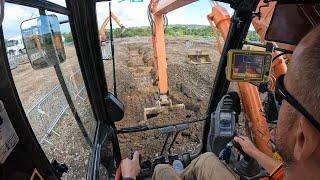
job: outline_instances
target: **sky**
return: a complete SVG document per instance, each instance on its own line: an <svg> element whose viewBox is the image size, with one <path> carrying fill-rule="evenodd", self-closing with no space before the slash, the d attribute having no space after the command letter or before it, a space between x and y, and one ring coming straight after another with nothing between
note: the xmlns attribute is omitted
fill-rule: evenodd
<svg viewBox="0 0 320 180"><path fill-rule="evenodd" d="M120 20L124 26L129 27L145 26L149 26L147 15L147 8L150 0L143 0L143 2L130 2L130 0L112 0L112 12L117 15ZM205 25L209 25L206 16L208 14L211 12L211 5L210 0L199 0L195 2L183 7L168 13L167 15L169 24L190 24ZM37 9L29 8L23 6L7 3L6 2L5 9L5 15L3 24L4 34L6 39L17 36L20 36L20 25L22 21L30 18L39 16ZM100 26L103 21L108 15L108 2L101 2L97 4L97 9L98 25ZM67 32L71 30L68 24L64 24L66 25L61 25L61 32ZM65 0L48 0L60 5L65 6ZM68 19L66 16L57 15L60 21ZM226 5L220 4L227 8L228 12L232 14L233 10Z"/></svg>

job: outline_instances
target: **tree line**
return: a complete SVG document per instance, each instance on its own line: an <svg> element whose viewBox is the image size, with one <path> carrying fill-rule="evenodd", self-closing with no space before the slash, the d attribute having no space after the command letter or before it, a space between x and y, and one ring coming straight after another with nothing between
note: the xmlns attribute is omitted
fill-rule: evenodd
<svg viewBox="0 0 320 180"><path fill-rule="evenodd" d="M210 26L187 25L186 25L171 25L165 28L165 34L166 36L177 37L185 36L203 38L212 38L212 30ZM122 29L118 28L113 29L113 34L114 38L129 37L140 37L151 36L151 28L149 27L130 27L128 28L127 28L123 31ZM258 34L254 31L249 31L246 40L249 41L260 41L260 38ZM68 43L73 41L71 33L63 33L65 40ZM106 30L106 34L108 35L110 34L110 30Z"/></svg>

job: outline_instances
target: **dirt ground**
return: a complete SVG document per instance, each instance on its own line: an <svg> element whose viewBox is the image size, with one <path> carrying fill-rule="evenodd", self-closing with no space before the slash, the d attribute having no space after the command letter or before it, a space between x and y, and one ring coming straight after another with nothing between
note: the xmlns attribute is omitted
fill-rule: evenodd
<svg viewBox="0 0 320 180"><path fill-rule="evenodd" d="M124 119L116 124L118 128L146 125L150 127L157 125L171 124L204 118L213 83L219 56L216 51L213 43L206 39L182 38L167 38L166 43L167 65L168 63L169 95L174 105L182 103L187 107L183 110L170 111L166 113L162 113L157 116L144 121L143 116L143 112L144 108L154 107L156 100L154 95L158 87L153 84L154 80L153 56L149 38L128 38L121 40L117 40L115 49L116 53L116 67L117 93L124 104L125 108L125 115ZM130 153L133 150L139 150L145 158L155 157L161 150L166 136L158 130L129 134L119 134L119 140L123 156ZM201 141L202 126L202 122L198 123L190 124L190 128L184 132L179 134L172 149L173 152L178 154L189 151L193 151ZM212 63L206 64L193 64L189 62L188 54L196 54L196 51L202 51L203 54L207 54ZM105 61L106 77L107 77L109 90L113 92L112 61ZM173 136L171 136L168 145L171 141Z"/></svg>
<svg viewBox="0 0 320 180"><path fill-rule="evenodd" d="M148 37L121 38L115 40L116 79L118 96L125 106L125 117L121 121L116 123L117 128L147 125L151 126L176 123L204 118L219 58L218 54L215 50L215 46L210 39L180 38L166 38L166 44L169 84L169 96L174 104L184 103L186 108L183 110L171 111L167 113L162 113L144 122L143 109L155 106L155 93L158 87L154 85L155 70L153 63L153 55ZM42 147L49 159L56 159L62 163L66 163L69 167L69 172L62 178L67 179L84 179L86 167L90 152L90 148L84 139L69 109L67 109L53 130L57 133L51 133L47 139L51 143L44 143ZM33 70L29 64L22 61L12 72L21 101L26 113L42 98L59 83L53 68L48 68L40 70ZM165 137L159 130L153 130L140 133L126 134L119 134L118 136L123 157L127 155L133 150L139 150L144 159L153 157L160 153ZM190 124L190 128L179 135L172 148L173 153L181 153L195 150L201 141L202 123ZM65 45L67 60L60 65L66 82L70 85L69 90L72 95L75 91L75 87L70 82L70 77L80 69L77 60L76 54L73 45ZM91 133L94 126L94 118L85 90L81 95L84 99L73 97L76 108L87 131ZM41 119L29 115L29 121L39 141L43 132L43 127L40 122L47 123L51 120L43 115ZM207 54L212 63L206 64L194 64L189 61L188 54L200 53ZM104 62L109 91L113 92L112 61L108 60ZM57 107L61 100L54 98L48 105ZM83 84L81 74L77 74L77 85ZM44 111L45 115L49 113L49 107L48 112Z"/></svg>

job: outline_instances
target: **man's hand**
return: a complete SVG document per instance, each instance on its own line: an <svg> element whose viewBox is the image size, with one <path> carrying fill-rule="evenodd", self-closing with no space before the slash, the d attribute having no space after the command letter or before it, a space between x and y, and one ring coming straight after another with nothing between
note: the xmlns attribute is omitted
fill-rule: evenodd
<svg viewBox="0 0 320 180"><path fill-rule="evenodd" d="M270 157L262 152L257 148L255 146L248 137L242 136L237 136L233 139L238 143L239 143L245 153L246 153L253 158L270 174L272 174L273 173L275 169L279 168L279 166L283 163L281 162L276 160L271 157Z"/></svg>
<svg viewBox="0 0 320 180"><path fill-rule="evenodd" d="M120 165L122 177L127 178L129 178L136 179L136 178L140 172L139 156L139 152L137 151L135 151L133 157L133 159L131 160L127 158L123 160L122 161Z"/></svg>
<svg viewBox="0 0 320 180"><path fill-rule="evenodd" d="M242 136L235 136L234 139L237 143L239 143L245 153L254 158L255 158L254 156L258 150L248 137Z"/></svg>

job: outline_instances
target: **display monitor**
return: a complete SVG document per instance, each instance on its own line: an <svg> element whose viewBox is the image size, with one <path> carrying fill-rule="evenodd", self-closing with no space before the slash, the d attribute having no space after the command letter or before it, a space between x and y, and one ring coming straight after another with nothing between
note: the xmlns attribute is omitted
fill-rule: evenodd
<svg viewBox="0 0 320 180"><path fill-rule="evenodd" d="M259 51L237 50L230 50L228 53L227 76L228 81L234 81L257 82L261 82L265 81L269 74L271 66L271 61L272 57L271 53Z"/></svg>

